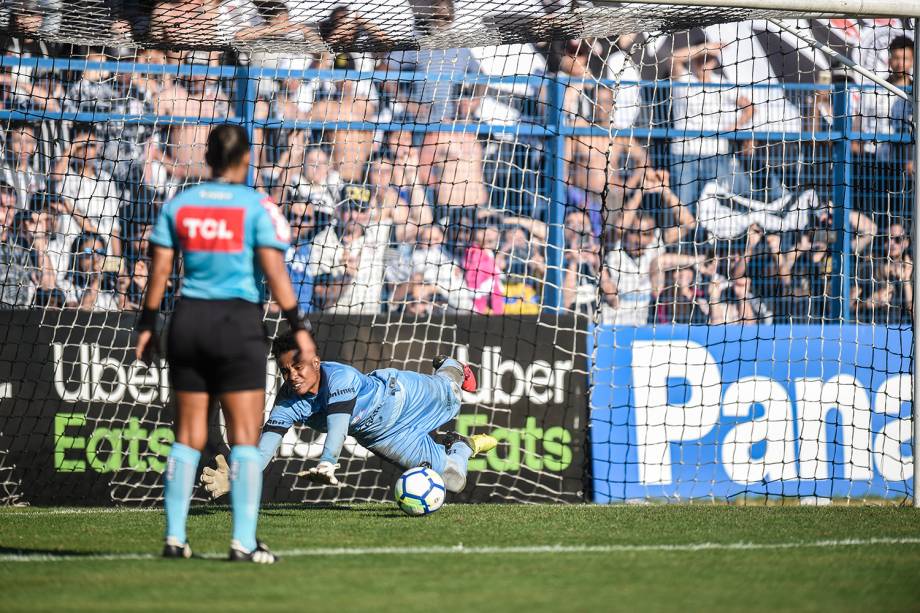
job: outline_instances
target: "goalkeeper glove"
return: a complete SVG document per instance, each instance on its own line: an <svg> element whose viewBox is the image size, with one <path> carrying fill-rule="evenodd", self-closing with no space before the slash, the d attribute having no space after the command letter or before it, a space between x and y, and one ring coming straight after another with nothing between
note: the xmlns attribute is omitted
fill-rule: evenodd
<svg viewBox="0 0 920 613"><path fill-rule="evenodd" d="M317 466L308 470L300 472L297 476L306 478L313 483L337 486L339 482L335 475L335 469L339 468L340 464L333 464L327 461L321 461Z"/></svg>
<svg viewBox="0 0 920 613"><path fill-rule="evenodd" d="M210 493L212 499L216 499L230 491L229 467L225 458L223 455L217 455L215 459L217 465L216 469L209 467L203 469L200 481L205 485L205 489Z"/></svg>

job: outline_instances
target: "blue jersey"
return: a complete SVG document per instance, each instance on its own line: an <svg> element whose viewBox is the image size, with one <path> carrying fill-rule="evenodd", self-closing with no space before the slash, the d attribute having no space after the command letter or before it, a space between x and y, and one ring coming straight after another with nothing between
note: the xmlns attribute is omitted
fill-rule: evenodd
<svg viewBox="0 0 920 613"><path fill-rule="evenodd" d="M267 196L244 185L208 182L183 191L164 206L150 238L150 243L181 251L184 258L184 278L181 293L183 297L212 300L240 299L256 303L262 302L262 274L255 261L255 248L270 247L283 251L287 250L290 240L290 229L282 213Z"/></svg>
<svg viewBox="0 0 920 613"><path fill-rule="evenodd" d="M387 382L375 372L367 376L351 366L334 362L321 362L320 386L316 394L299 395L286 385L282 387L278 398L262 431L284 433L295 423L303 423L315 429L326 432L327 417L332 414L344 413L350 415L350 428L361 429L364 421L373 416L383 403L386 397Z"/></svg>

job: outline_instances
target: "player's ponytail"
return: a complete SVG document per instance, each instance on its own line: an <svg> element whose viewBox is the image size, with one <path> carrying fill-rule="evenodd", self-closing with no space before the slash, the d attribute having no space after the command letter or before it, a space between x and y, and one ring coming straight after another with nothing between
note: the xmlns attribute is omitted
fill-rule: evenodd
<svg viewBox="0 0 920 613"><path fill-rule="evenodd" d="M205 159L212 171L214 177L220 177L227 169L237 165L250 149L250 143L247 133L242 126L231 124L222 124L214 127L208 137Z"/></svg>

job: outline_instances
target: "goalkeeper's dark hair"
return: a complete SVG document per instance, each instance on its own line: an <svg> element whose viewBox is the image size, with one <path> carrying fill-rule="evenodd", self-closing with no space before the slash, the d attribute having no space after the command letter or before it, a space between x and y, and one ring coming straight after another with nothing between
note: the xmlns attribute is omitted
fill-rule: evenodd
<svg viewBox="0 0 920 613"><path fill-rule="evenodd" d="M222 175L226 170L238 164L250 149L250 141L246 131L242 126L231 124L222 124L213 128L209 134L207 142L207 148L205 158L215 177Z"/></svg>
<svg viewBox="0 0 920 613"><path fill-rule="evenodd" d="M276 338L273 343L272 348L272 356L276 360L286 353L292 351L298 351L299 348L293 331L287 331ZM306 331L310 336L316 346L312 332L312 328L308 321L304 321L306 327Z"/></svg>

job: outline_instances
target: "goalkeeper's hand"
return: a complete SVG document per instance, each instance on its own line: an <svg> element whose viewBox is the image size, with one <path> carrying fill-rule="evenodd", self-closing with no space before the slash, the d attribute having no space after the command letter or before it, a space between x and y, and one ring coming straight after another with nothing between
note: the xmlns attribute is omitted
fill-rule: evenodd
<svg viewBox="0 0 920 613"><path fill-rule="evenodd" d="M230 491L229 467L225 458L223 455L217 455L215 459L217 468L205 467L199 480L205 485L205 489L209 492L212 499L216 499Z"/></svg>
<svg viewBox="0 0 920 613"><path fill-rule="evenodd" d="M308 470L298 473L297 476L306 478L313 483L337 486L339 482L334 473L336 469L341 466L338 464L333 464L327 461L321 461L317 466Z"/></svg>

